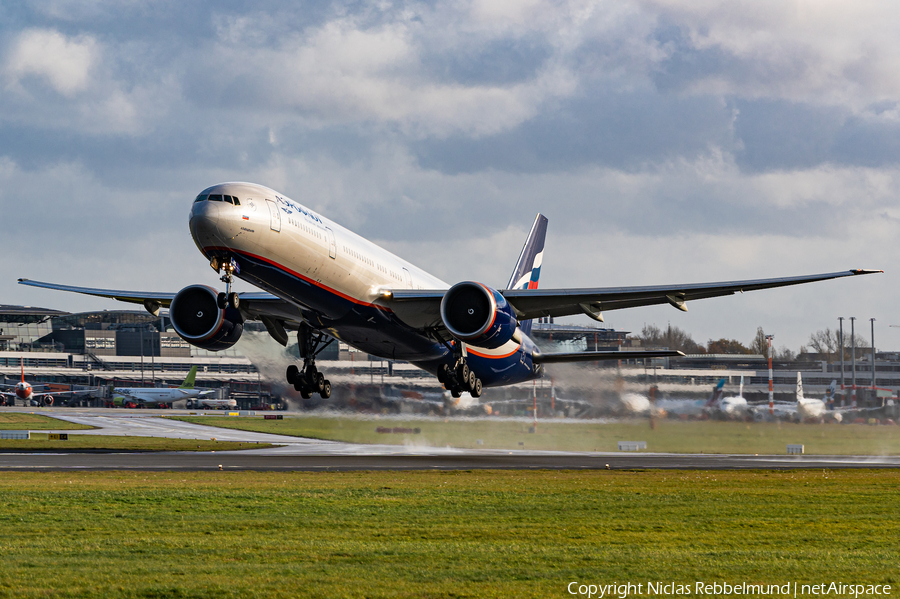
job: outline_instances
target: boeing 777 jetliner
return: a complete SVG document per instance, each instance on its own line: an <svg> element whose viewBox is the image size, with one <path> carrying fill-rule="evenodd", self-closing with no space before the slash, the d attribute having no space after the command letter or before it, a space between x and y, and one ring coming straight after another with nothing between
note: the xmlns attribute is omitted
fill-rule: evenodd
<svg viewBox="0 0 900 599"><path fill-rule="evenodd" d="M508 385L541 377L544 363L623 358L623 352L542 353L529 336L532 318L584 314L602 322L602 311L666 303L685 312L687 301L881 271L855 270L797 277L700 284L605 288L538 290L547 219L538 214L507 286L500 290L472 280L450 285L310 209L266 187L248 183L222 183L205 189L194 200L189 219L190 232L199 250L222 277L225 293L204 285L191 285L176 293L122 291L76 287L20 279L21 284L88 294L141 304L152 314L168 306L174 329L185 341L209 350L225 350L239 341L245 320L260 320L274 339L286 346L290 331L296 331L303 365L288 367L287 379L306 399L314 392L327 399L332 385L316 367L315 357L334 338L375 356L408 361L434 374L456 398L466 390L478 398L484 386ZM231 288L235 276L265 291L235 294ZM644 351L640 357L678 356L676 351Z"/></svg>

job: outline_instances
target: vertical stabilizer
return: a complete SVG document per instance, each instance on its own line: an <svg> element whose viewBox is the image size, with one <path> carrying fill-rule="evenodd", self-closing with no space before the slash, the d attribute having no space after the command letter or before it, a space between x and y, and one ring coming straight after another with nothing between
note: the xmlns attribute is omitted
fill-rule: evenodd
<svg viewBox="0 0 900 599"><path fill-rule="evenodd" d="M185 389L193 389L197 370L197 365L192 366L188 374L183 382L178 388Z"/></svg>
<svg viewBox="0 0 900 599"><path fill-rule="evenodd" d="M716 406L722 395L724 387L725 382L725 378L721 378L713 390L704 407L712 407Z"/></svg>
<svg viewBox="0 0 900 599"><path fill-rule="evenodd" d="M741 375L740 382L739 392L738 397L743 397L744 377L745 376Z"/></svg>
<svg viewBox="0 0 900 599"><path fill-rule="evenodd" d="M804 400L803 388L801 374L798 370L797 376L796 393L796 397L798 404Z"/></svg>
<svg viewBox="0 0 900 599"><path fill-rule="evenodd" d="M536 217L533 226L522 250L506 289L537 289L539 280L548 221L546 217L539 213ZM521 329L526 335L530 334L532 321L528 320L521 323Z"/></svg>

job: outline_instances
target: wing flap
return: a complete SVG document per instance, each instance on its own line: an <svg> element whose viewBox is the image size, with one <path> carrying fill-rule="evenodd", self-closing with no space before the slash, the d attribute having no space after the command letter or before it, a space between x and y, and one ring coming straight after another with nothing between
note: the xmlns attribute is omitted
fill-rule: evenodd
<svg viewBox="0 0 900 599"><path fill-rule="evenodd" d="M545 353L535 354L533 357L534 362L544 364L553 363L610 360L633 359L660 358L669 357L680 357L685 355L683 352L670 350L625 351L610 350L606 351L583 352L565 353Z"/></svg>

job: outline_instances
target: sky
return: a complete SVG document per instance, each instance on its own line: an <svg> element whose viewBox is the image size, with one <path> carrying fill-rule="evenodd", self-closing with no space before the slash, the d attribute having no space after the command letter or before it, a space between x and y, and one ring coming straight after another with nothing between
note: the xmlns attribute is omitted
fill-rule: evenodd
<svg viewBox="0 0 900 599"><path fill-rule="evenodd" d="M686 314L664 305L605 313L607 327L637 332L646 324L681 326L699 342L726 337L749 343L761 325L779 346L797 350L815 330L837 327L837 317L854 317L866 337L873 317L878 348L900 349L900 315L896 315L900 170L900 7L884 2L758 0L721 3L702 0L386 2L43 0L0 4L0 302L73 311L122 308L123 303L19 286L18 277L112 289L175 291L188 284L218 282L188 234L188 211L197 192L217 182L250 181L270 186L452 283L466 279L504 286L537 212L550 218L540 287L591 287L727 281L867 268L885 269L883 274L694 302Z"/></svg>

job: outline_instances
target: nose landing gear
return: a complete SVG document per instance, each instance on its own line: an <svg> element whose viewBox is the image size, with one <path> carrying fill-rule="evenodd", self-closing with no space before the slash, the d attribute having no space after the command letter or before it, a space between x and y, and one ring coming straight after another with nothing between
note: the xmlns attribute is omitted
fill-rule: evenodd
<svg viewBox="0 0 900 599"><path fill-rule="evenodd" d="M237 264L234 259L227 262L221 262L218 257L213 257L210 263L211 267L218 272L224 271L220 280L226 284L226 289L224 293L220 292L217 297L217 304L219 308L223 310L230 307L238 310L240 302L239 295L235 292L230 291L233 280L233 274L239 270Z"/></svg>
<svg viewBox="0 0 900 599"><path fill-rule="evenodd" d="M327 347L334 339L325 340L326 336L322 333L314 332L312 328L303 323L298 331L298 342L300 354L303 359L303 364L302 368L292 364L287 368L286 375L287 382L292 385L300 394L303 399L309 399L313 393L318 393L322 399L327 399L331 396L332 390L331 382L315 367L315 356Z"/></svg>

